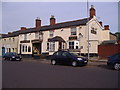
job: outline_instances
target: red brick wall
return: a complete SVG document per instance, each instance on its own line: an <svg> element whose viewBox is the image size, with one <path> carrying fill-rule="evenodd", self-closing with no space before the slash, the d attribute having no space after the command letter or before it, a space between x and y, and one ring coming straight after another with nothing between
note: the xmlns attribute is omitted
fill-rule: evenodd
<svg viewBox="0 0 120 90"><path fill-rule="evenodd" d="M116 53L120 52L120 44L116 45L99 45L98 48L98 56L101 58L107 58L107 57Z"/></svg>

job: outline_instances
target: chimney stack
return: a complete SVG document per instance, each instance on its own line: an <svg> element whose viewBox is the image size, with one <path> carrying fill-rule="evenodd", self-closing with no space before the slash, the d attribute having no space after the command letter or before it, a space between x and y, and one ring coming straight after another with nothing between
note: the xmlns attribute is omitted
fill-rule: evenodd
<svg viewBox="0 0 120 90"><path fill-rule="evenodd" d="M39 17L37 17L36 22L36 28L40 28L41 26L41 21Z"/></svg>
<svg viewBox="0 0 120 90"><path fill-rule="evenodd" d="M52 25L56 24L56 20L52 14L50 20L50 25Z"/></svg>
<svg viewBox="0 0 120 90"><path fill-rule="evenodd" d="M13 32L8 32L8 34L11 34Z"/></svg>
<svg viewBox="0 0 120 90"><path fill-rule="evenodd" d="M104 25L104 30L109 30L109 25Z"/></svg>
<svg viewBox="0 0 120 90"><path fill-rule="evenodd" d="M99 22L102 27L102 21Z"/></svg>
<svg viewBox="0 0 120 90"><path fill-rule="evenodd" d="M26 30L28 28L24 27L21 27L21 30Z"/></svg>
<svg viewBox="0 0 120 90"><path fill-rule="evenodd" d="M90 19L94 17L92 16L96 16L96 10L94 9L94 5L91 5L90 12Z"/></svg>

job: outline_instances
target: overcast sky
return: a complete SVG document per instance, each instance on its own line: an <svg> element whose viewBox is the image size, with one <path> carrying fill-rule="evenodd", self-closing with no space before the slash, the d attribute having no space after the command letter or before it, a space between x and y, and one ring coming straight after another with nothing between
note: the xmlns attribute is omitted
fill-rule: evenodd
<svg viewBox="0 0 120 90"><path fill-rule="evenodd" d="M71 21L74 20L85 18L87 17L87 6L86 2L2 2L2 33L6 33L18 30L21 28L19 27L25 27L30 28L35 27L35 21L36 17L40 17L40 18L42 21L42 26L45 25L49 25L49 19L53 14L55 17L57 22ZM96 16L97 16L99 20L103 22L103 25L110 25L110 31L114 33L118 31L118 3L116 2L89 2L89 7L93 4L96 10Z"/></svg>

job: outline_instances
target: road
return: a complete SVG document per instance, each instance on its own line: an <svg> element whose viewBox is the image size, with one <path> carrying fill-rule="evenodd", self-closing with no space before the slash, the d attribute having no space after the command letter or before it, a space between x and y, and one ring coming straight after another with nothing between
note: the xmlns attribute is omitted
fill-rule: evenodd
<svg viewBox="0 0 120 90"><path fill-rule="evenodd" d="M99 65L97 62L96 65L93 61L94 64L90 63L89 62L87 66L80 67L76 67L61 65L50 65L49 63L38 61L29 61L25 60L27 61L3 61L2 64L3 76L2 77L2 87L5 88L117 88L118 86L118 71L112 70L106 67L106 64L101 64L99 61Z"/></svg>

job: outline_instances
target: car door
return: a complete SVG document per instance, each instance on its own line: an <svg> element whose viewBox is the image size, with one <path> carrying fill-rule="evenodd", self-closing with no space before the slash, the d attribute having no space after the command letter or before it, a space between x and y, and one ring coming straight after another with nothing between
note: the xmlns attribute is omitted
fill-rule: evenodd
<svg viewBox="0 0 120 90"><path fill-rule="evenodd" d="M69 53L67 52L62 52L61 56L61 60L63 64L70 64L71 62L71 58Z"/></svg>
<svg viewBox="0 0 120 90"><path fill-rule="evenodd" d="M53 59L56 60L57 63L61 63L61 52L57 52L53 55Z"/></svg>

